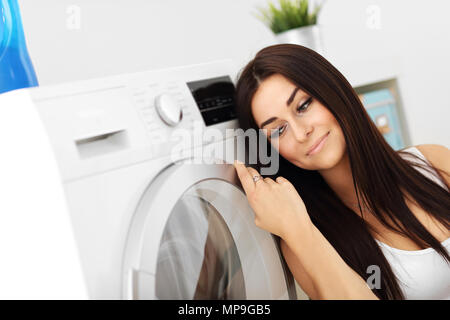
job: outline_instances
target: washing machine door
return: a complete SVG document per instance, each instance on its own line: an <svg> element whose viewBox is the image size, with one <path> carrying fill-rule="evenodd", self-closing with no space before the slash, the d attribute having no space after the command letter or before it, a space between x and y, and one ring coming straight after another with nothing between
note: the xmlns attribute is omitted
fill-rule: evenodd
<svg viewBox="0 0 450 320"><path fill-rule="evenodd" d="M254 223L254 214L240 185L233 166L228 164L189 164L181 162L171 165L160 173L145 191L138 205L128 236L124 258L123 277L123 298L132 299L296 299L294 280L282 258L276 239L269 233L256 227Z"/></svg>

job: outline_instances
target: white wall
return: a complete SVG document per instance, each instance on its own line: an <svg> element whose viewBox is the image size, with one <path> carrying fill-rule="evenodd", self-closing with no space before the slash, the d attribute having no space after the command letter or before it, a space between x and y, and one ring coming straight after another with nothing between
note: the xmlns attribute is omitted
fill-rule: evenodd
<svg viewBox="0 0 450 320"><path fill-rule="evenodd" d="M19 0L21 7L30 52L41 85L91 78L126 72L204 62L224 58L232 58L238 66L242 66L261 48L276 42L270 30L252 15L256 10L256 6L266 4L265 0L42 0ZM400 86L411 137L412 144L435 143L450 146L450 132L447 127L450 116L450 102L447 96L450 71L450 43L448 39L450 32L450 20L446 17L450 9L450 2L443 0L428 0L425 8L422 0L328 0L318 21L323 25L327 57L332 63L344 60L366 60L368 69L372 58L400 56ZM381 29L372 29L367 26L369 15L367 10L370 5L376 5L380 10ZM67 25L76 26L77 21L71 20L72 15L67 10L74 4L80 9L80 29L70 30ZM364 72L364 63L359 70Z"/></svg>

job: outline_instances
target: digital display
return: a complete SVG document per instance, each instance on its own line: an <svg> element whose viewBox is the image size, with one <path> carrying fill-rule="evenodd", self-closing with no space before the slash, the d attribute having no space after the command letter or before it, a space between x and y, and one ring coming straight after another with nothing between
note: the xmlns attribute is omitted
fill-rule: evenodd
<svg viewBox="0 0 450 320"><path fill-rule="evenodd" d="M206 126L208 126L231 120L236 118L235 109L234 93L235 91L234 85L229 76L224 76L220 77L207 79L186 83L191 92L196 102Z"/></svg>

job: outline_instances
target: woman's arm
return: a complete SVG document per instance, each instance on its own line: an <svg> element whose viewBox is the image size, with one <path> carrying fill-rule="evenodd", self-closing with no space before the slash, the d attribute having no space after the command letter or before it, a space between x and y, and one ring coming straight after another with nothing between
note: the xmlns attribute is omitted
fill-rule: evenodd
<svg viewBox="0 0 450 320"><path fill-rule="evenodd" d="M252 177L260 177L258 172L251 167L247 168L244 164L236 162L235 167L249 202L255 214L255 225L278 236L286 243L282 245L289 266L297 281L310 297L320 299L376 299L376 297L361 277L347 265L337 252L313 224L307 212L306 206L293 185L286 179L278 176L274 182L271 178L257 179Z"/></svg>
<svg viewBox="0 0 450 320"><path fill-rule="evenodd" d="M354 270L349 267L332 246L315 226L312 223L310 228L305 228L295 229L281 241L281 249L285 259L294 277L299 284L308 296L312 299L379 299L370 289L363 278L360 277Z"/></svg>
<svg viewBox="0 0 450 320"><path fill-rule="evenodd" d="M319 299L315 288L313 283L311 279L306 272L298 258L286 243L283 239L280 239L280 247L285 260L288 266L296 281L300 286L305 293L307 294L310 299L314 300Z"/></svg>

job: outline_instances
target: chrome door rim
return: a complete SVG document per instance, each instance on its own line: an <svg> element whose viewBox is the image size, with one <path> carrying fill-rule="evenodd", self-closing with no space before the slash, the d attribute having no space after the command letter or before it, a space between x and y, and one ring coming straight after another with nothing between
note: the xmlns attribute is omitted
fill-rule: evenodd
<svg viewBox="0 0 450 320"><path fill-rule="evenodd" d="M136 290L137 270L149 279L156 276L157 255L166 223L176 204L186 191L196 184L206 180L221 180L238 188L243 192L233 166L229 164L201 165L201 170L193 170L184 163L192 159L183 159L169 165L162 170L153 180L146 189L140 199L139 203L132 219L132 223L128 233L127 242L125 248L124 260L122 272L123 281L122 294L124 299L135 299L137 295ZM283 272L282 276L287 288L287 293L291 299L295 293L289 287L292 280L289 272L287 273L283 261L279 258ZM279 256L281 254L272 237L271 241ZM142 255L145 245L145 252L153 252L156 254ZM249 222L254 226L253 218L251 217ZM158 212L157 216L148 213L150 212ZM170 193L170 197L162 196ZM147 232L150 227L153 232ZM146 265L145 270L140 267ZM249 205L246 201L243 205ZM270 245L268 240L266 245Z"/></svg>

